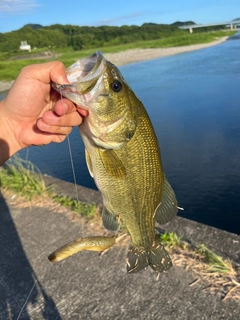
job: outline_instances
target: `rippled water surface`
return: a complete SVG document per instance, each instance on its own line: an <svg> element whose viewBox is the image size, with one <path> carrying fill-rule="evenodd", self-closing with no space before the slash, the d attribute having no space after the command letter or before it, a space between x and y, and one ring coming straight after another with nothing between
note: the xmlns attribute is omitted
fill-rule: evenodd
<svg viewBox="0 0 240 320"><path fill-rule="evenodd" d="M121 67L122 73L144 104L151 118L160 143L164 170L176 193L180 206L186 209L178 214L182 216L240 234L240 39L236 37L220 45L196 51L150 61L133 64ZM70 161L67 142L60 144L54 144L44 147L33 147L29 149L29 159L37 165L42 172L72 182L73 178ZM77 183L92 188L96 187L86 168L83 145L77 129L74 130L70 137L77 179ZM22 151L20 156L25 157L27 151Z"/></svg>

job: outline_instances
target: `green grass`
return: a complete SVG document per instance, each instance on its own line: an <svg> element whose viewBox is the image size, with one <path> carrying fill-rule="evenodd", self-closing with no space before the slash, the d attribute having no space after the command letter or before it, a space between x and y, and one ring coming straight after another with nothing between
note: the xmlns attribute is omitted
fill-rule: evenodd
<svg viewBox="0 0 240 320"><path fill-rule="evenodd" d="M87 203L75 200L65 196L59 196L55 194L52 189L46 187L43 179L39 169L30 162L22 159L18 156L14 156L8 161L6 165L0 167L0 188L10 190L15 192L22 197L33 202L38 200L40 198L47 197L51 199L55 202L63 206L68 208L84 217L89 219L94 217L96 213L96 205L92 203Z"/></svg>
<svg viewBox="0 0 240 320"><path fill-rule="evenodd" d="M205 43L209 43L218 39L222 37L234 35L237 31L218 31L214 32L197 33L181 35L154 40L147 41L141 41L125 44L114 46L108 46L86 49L88 50L75 51L71 48L55 49L54 53L61 55L54 60L59 60L63 62L66 67L70 65L75 61L91 54L97 50L101 50L104 54L107 53L112 53L119 52L131 49L135 49L158 48L163 48L181 46ZM19 55L19 53L9 54L11 53L2 52L0 55L0 68L1 72L0 77L0 81L7 81L14 80L17 76L22 68L27 65L32 64L38 63L42 63L47 60L37 59L31 58L35 52L29 53L29 59L14 60L14 56ZM50 50L47 48L37 49L38 54L39 53Z"/></svg>
<svg viewBox="0 0 240 320"><path fill-rule="evenodd" d="M89 203L81 202L66 196L60 196L52 194L51 193L51 198L57 203L61 204L62 206L71 208L71 210L75 212L88 219L89 219L93 218L96 214L96 205L93 203Z"/></svg>
<svg viewBox="0 0 240 320"><path fill-rule="evenodd" d="M208 270L209 272L218 273L230 274L233 270L233 266L229 260L224 260L223 258L216 254L205 246L206 245L200 244L195 246L184 241L180 238L174 233L166 233L161 236L162 243L166 246L168 250L178 248L194 255L197 257L200 262L202 262L208 266Z"/></svg>
<svg viewBox="0 0 240 320"><path fill-rule="evenodd" d="M31 162L20 159L17 155L10 160L4 166L0 168L0 188L10 189L15 192L24 197L28 200L32 200L36 197L41 196L48 191L43 180L41 177L40 172L37 167L32 164Z"/></svg>
<svg viewBox="0 0 240 320"><path fill-rule="evenodd" d="M30 64L40 63L47 62L42 59L35 59L31 60L27 59L29 60L13 60L1 61L0 64L0 68L1 72L0 77L0 81L7 81L14 80L17 76L23 67L24 67Z"/></svg>
<svg viewBox="0 0 240 320"><path fill-rule="evenodd" d="M180 238L174 233L166 233L161 236L162 243L166 246L168 250L174 265L184 267L188 270L192 270L194 278L193 282L189 284L190 286L194 285L200 281L204 291L207 290L221 297L223 301L229 298L240 300L240 270L239 265L235 264L228 259L224 259L202 244L195 245L185 241Z"/></svg>
<svg viewBox="0 0 240 320"><path fill-rule="evenodd" d="M164 233L161 237L161 239L162 243L166 246L168 250L174 247L177 247L184 248L185 244L175 233Z"/></svg>
<svg viewBox="0 0 240 320"><path fill-rule="evenodd" d="M201 244L196 246L195 252L199 254L202 258L203 262L209 265L210 266L209 271L214 273L214 272L218 273L231 274L233 270L233 267L230 261L230 260L227 259L225 260L221 257L208 248L203 244Z"/></svg>

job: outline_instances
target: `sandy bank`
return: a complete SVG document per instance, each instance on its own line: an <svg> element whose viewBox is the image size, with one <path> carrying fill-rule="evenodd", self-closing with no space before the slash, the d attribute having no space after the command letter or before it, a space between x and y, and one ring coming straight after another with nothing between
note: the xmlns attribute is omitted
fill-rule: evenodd
<svg viewBox="0 0 240 320"><path fill-rule="evenodd" d="M136 62L154 59L167 56L178 54L191 51L198 50L212 46L220 44L226 41L228 37L223 37L213 42L205 44L199 44L186 46L167 48L133 49L124 51L117 53L109 53L105 54L106 59L110 60L113 63L119 66ZM11 85L12 85L13 81L6 82L0 81L0 92L10 89Z"/></svg>
<svg viewBox="0 0 240 320"><path fill-rule="evenodd" d="M224 42L229 38L227 37L223 37L213 42L204 44L199 44L186 46L166 48L134 49L129 50L122 52L105 54L105 57L113 63L119 66L130 63L148 60L154 59L167 56L178 54L191 51L198 50L216 45L220 44Z"/></svg>

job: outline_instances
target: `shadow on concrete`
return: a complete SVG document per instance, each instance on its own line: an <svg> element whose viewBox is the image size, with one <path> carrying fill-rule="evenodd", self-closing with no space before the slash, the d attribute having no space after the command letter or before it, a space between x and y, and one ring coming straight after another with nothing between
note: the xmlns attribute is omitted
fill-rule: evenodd
<svg viewBox="0 0 240 320"><path fill-rule="evenodd" d="M11 216L10 211L0 191L0 253L1 257L0 262L0 319L17 319L21 309L24 307L19 318L27 320L32 318L30 311L32 307L36 308L40 297L41 303L41 319L61 319L60 315L53 300L46 292L42 286L30 264L22 246L18 233ZM32 292L25 306L23 306L32 288ZM36 286L33 288L33 287L36 281Z"/></svg>

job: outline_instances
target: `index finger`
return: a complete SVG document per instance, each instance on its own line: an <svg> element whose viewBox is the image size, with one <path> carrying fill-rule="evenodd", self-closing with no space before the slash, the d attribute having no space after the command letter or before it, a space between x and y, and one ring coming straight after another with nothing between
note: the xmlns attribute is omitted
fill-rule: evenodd
<svg viewBox="0 0 240 320"><path fill-rule="evenodd" d="M50 62L39 64L35 64L24 67L21 72L25 76L30 78L34 78L48 85L51 81L62 84L69 83L68 79L67 78L66 71L65 67L63 63L59 61L52 61L54 62Z"/></svg>

